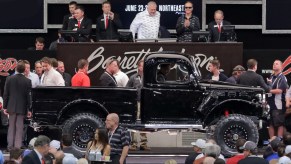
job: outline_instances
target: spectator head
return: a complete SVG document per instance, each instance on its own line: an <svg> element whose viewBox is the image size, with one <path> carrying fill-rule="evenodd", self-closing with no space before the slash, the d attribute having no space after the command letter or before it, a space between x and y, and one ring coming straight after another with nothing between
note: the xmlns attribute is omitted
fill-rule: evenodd
<svg viewBox="0 0 291 164"><path fill-rule="evenodd" d="M74 14L75 8L76 10L77 2L75 1L71 1L69 4L69 10L71 14Z"/></svg>
<svg viewBox="0 0 291 164"><path fill-rule="evenodd" d="M257 144L252 141L246 141L242 148L244 151L244 156L246 157L250 155L256 155L257 153Z"/></svg>
<svg viewBox="0 0 291 164"><path fill-rule="evenodd" d="M238 65L234 67L233 70L232 75L235 76L240 76L244 71L245 73L245 68L243 66L239 65Z"/></svg>
<svg viewBox="0 0 291 164"><path fill-rule="evenodd" d="M98 143L103 145L103 147L106 147L106 144L107 146L109 141L108 138L107 130L103 128L97 128L95 132L94 144L96 145L98 140Z"/></svg>
<svg viewBox="0 0 291 164"><path fill-rule="evenodd" d="M281 72L282 70L282 61L278 60L275 60L273 64L273 71L276 72Z"/></svg>
<svg viewBox="0 0 291 164"><path fill-rule="evenodd" d="M74 15L75 19L80 20L84 17L84 7L80 6L79 4L74 11Z"/></svg>
<svg viewBox="0 0 291 164"><path fill-rule="evenodd" d="M54 69L56 70L58 67L58 60L57 62L56 58L51 58L51 62Z"/></svg>
<svg viewBox="0 0 291 164"><path fill-rule="evenodd" d="M214 19L216 23L217 24L221 24L219 23L223 22L224 16L224 14L222 10L216 10L214 14Z"/></svg>
<svg viewBox="0 0 291 164"><path fill-rule="evenodd" d="M272 141L271 139L270 145L273 151L276 152L278 151L278 147L281 142L281 138L279 137L274 138Z"/></svg>
<svg viewBox="0 0 291 164"><path fill-rule="evenodd" d="M78 62L78 69L83 71L83 72L87 73L89 65L89 62L85 59L80 59Z"/></svg>
<svg viewBox="0 0 291 164"><path fill-rule="evenodd" d="M245 139L238 139L236 142L236 148L239 153L243 153L244 149L241 148L244 146L244 145L246 141Z"/></svg>
<svg viewBox="0 0 291 164"><path fill-rule="evenodd" d="M77 164L78 159L76 157L75 158L73 154L65 154L65 155L62 161L63 164Z"/></svg>
<svg viewBox="0 0 291 164"><path fill-rule="evenodd" d="M17 148L12 148L10 151L10 160L17 160L20 164L22 160L22 156L23 152L21 149Z"/></svg>
<svg viewBox="0 0 291 164"><path fill-rule="evenodd" d="M64 63L61 61L57 61L58 64L57 69L60 73L64 73L65 71Z"/></svg>
<svg viewBox="0 0 291 164"><path fill-rule="evenodd" d="M32 149L34 148L34 144L37 138L38 137L35 137L31 139L28 146L31 150Z"/></svg>
<svg viewBox="0 0 291 164"><path fill-rule="evenodd" d="M225 161L223 160L224 159L218 158L214 161L214 164L225 164Z"/></svg>
<svg viewBox="0 0 291 164"><path fill-rule="evenodd" d="M44 50L45 43L45 39L41 37L37 37L35 41L35 49L38 50Z"/></svg>
<svg viewBox="0 0 291 164"><path fill-rule="evenodd" d="M114 74L118 72L119 68L119 61L115 59L109 59L106 64L106 71L111 74L113 75Z"/></svg>
<svg viewBox="0 0 291 164"><path fill-rule="evenodd" d="M197 152L197 153L202 151L203 148L204 150L206 143L206 141L202 139L197 139L196 142L191 142L191 144L193 147L195 152Z"/></svg>
<svg viewBox="0 0 291 164"><path fill-rule="evenodd" d="M27 60L23 60L23 61L25 65L25 71L24 72L25 76L28 76L30 72L30 62Z"/></svg>
<svg viewBox="0 0 291 164"><path fill-rule="evenodd" d="M77 164L88 164L88 160L84 158L80 158L77 162Z"/></svg>
<svg viewBox="0 0 291 164"><path fill-rule="evenodd" d="M291 145L287 145L285 149L285 154L287 154L291 153Z"/></svg>
<svg viewBox="0 0 291 164"><path fill-rule="evenodd" d="M41 61L36 61L35 64L35 73L39 76L41 76L43 72L43 67L42 69Z"/></svg>
<svg viewBox="0 0 291 164"><path fill-rule="evenodd" d="M118 126L119 122L119 116L115 113L111 113L109 114L108 114L105 122L106 126L107 129L109 130L113 130Z"/></svg>
<svg viewBox="0 0 291 164"><path fill-rule="evenodd" d="M166 160L164 164L177 164L177 161L173 159L168 159L170 160Z"/></svg>
<svg viewBox="0 0 291 164"><path fill-rule="evenodd" d="M25 65L24 60L23 62L22 60L18 62L16 67L16 71L19 73L24 73L25 69Z"/></svg>
<svg viewBox="0 0 291 164"><path fill-rule="evenodd" d="M249 59L247 62L247 68L255 71L257 70L257 66L258 62L254 59Z"/></svg>
<svg viewBox="0 0 291 164"><path fill-rule="evenodd" d="M286 146L282 143L280 144L279 144L278 148L278 152L277 152L279 157L280 157L284 156L285 152L285 150Z"/></svg>
<svg viewBox="0 0 291 164"><path fill-rule="evenodd" d="M291 145L291 133L290 132L286 132L283 137L283 141L285 145Z"/></svg>
<svg viewBox="0 0 291 164"><path fill-rule="evenodd" d="M44 71L49 71L52 67L52 63L51 58L45 57L41 59L41 64Z"/></svg>
<svg viewBox="0 0 291 164"><path fill-rule="evenodd" d="M220 66L220 64L219 60L215 59L213 61L212 59L209 63L209 67L208 68L211 73L212 73L219 70Z"/></svg>
<svg viewBox="0 0 291 164"><path fill-rule="evenodd" d="M193 3L190 1L186 1L184 7L185 5L184 9L185 7L185 14L192 14L193 10Z"/></svg>
<svg viewBox="0 0 291 164"><path fill-rule="evenodd" d="M221 149L218 145L214 144L208 143L205 148L204 153L206 157L213 157L215 159L219 157L221 150Z"/></svg>
<svg viewBox="0 0 291 164"><path fill-rule="evenodd" d="M63 136L62 134L62 142L61 142L63 146L69 147L67 146L72 146L72 140L73 142L72 136L68 134L64 134Z"/></svg>
<svg viewBox="0 0 291 164"><path fill-rule="evenodd" d="M104 14L109 14L111 10L111 5L109 1L104 1L102 4L102 9Z"/></svg>
<svg viewBox="0 0 291 164"><path fill-rule="evenodd" d="M49 150L50 139L46 136L42 135L39 135L35 141L34 146L35 150L36 148L38 152L43 156L46 156L44 155L48 154Z"/></svg>
<svg viewBox="0 0 291 164"><path fill-rule="evenodd" d="M157 6L156 2L152 1L148 2L147 6L147 10L150 16L155 16L157 8Z"/></svg>
<svg viewBox="0 0 291 164"><path fill-rule="evenodd" d="M208 157L205 157L204 161L203 159L203 164L213 164L215 162L215 158L207 156Z"/></svg>
<svg viewBox="0 0 291 164"><path fill-rule="evenodd" d="M61 145L60 147L60 141L56 140L52 140L50 143L50 148L53 148L57 150L60 150Z"/></svg>

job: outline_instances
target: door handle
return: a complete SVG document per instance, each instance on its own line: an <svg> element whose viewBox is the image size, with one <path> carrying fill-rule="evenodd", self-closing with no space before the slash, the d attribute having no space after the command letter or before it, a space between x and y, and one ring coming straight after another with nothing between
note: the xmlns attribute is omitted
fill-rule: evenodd
<svg viewBox="0 0 291 164"><path fill-rule="evenodd" d="M162 93L157 91L153 91L154 94L158 94L161 95Z"/></svg>

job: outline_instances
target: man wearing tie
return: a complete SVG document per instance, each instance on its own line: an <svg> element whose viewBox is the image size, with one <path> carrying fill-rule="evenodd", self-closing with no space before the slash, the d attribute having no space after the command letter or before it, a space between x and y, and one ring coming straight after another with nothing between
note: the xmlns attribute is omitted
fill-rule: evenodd
<svg viewBox="0 0 291 164"><path fill-rule="evenodd" d="M97 18L96 27L96 41L110 39L117 39L119 38L118 29L122 27L122 24L117 14L115 14L112 12L111 11L111 5L109 1L106 1L102 3L102 5L103 15Z"/></svg>
<svg viewBox="0 0 291 164"><path fill-rule="evenodd" d="M222 37L221 38L222 26L225 25L231 25L231 23L227 21L224 20L224 16L223 11L219 10L216 10L214 14L214 18L215 20L210 23L209 22L208 28L209 34L209 38L211 42L222 41L226 41L226 38Z"/></svg>
<svg viewBox="0 0 291 164"><path fill-rule="evenodd" d="M89 18L85 17L84 16L84 8L81 6L77 6L74 12L74 15L75 19L71 19L69 22L68 26L68 30L70 30L77 31L75 32L77 33L72 35L73 39L73 41L78 42L88 42L90 41L90 37L92 26L92 22Z"/></svg>

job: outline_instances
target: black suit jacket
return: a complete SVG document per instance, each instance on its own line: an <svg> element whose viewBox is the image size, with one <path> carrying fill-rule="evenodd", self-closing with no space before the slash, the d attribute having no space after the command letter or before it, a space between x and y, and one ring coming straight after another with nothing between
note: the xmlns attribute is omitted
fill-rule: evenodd
<svg viewBox="0 0 291 164"><path fill-rule="evenodd" d="M74 19L74 17L70 14L66 15L65 15L63 19L63 20L62 30L67 30L68 28L69 20Z"/></svg>
<svg viewBox="0 0 291 164"><path fill-rule="evenodd" d="M214 21L213 21L208 24L209 38L211 42L220 41L226 41L226 38L221 36L221 32L220 34L218 30L217 23ZM225 25L231 25L231 23L227 21L223 20L222 25L222 26Z"/></svg>
<svg viewBox="0 0 291 164"><path fill-rule="evenodd" d="M74 38L75 42L88 42L90 41L90 37L92 28L92 22L90 18L84 17L81 23L80 28L78 28L78 23L77 19L70 19L69 22L68 26L68 30L72 30L76 28L77 28L76 34L73 34L72 37Z"/></svg>
<svg viewBox="0 0 291 164"><path fill-rule="evenodd" d="M109 19L108 23L108 27L106 30L105 26L105 22L103 22L107 19L105 19L103 14L97 18L96 27L96 41L99 41L101 39L105 40L106 39L117 39L119 38L118 29L122 27L122 24L120 20L118 15L116 14L114 14L114 19L112 20Z"/></svg>
<svg viewBox="0 0 291 164"><path fill-rule="evenodd" d="M38 156L34 150L32 151L30 152L32 153L30 153L23 158L22 163L23 164L41 164L41 162Z"/></svg>
<svg viewBox="0 0 291 164"><path fill-rule="evenodd" d="M4 88L3 103L4 110L5 109L7 109L7 112L12 113L22 114L25 115L29 109L30 107L30 96L31 86L32 88L31 80L27 78L22 74L16 74L9 77L7 77Z"/></svg>
<svg viewBox="0 0 291 164"><path fill-rule="evenodd" d="M239 76L238 80L237 81L238 84L246 85L251 86L257 87L258 86L262 87L266 92L269 92L270 88L265 82L262 76L252 71L247 71L245 72Z"/></svg>

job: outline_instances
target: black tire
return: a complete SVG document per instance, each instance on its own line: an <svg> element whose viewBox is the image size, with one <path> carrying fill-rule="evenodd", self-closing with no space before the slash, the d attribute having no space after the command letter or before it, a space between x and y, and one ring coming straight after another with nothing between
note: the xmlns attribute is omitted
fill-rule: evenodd
<svg viewBox="0 0 291 164"><path fill-rule="evenodd" d="M76 148L77 150L84 151L86 148L89 141L94 137L94 133L96 129L97 128L104 127L104 123L101 120L101 119L96 116L92 114L86 113L81 113L83 114L79 114L75 115L69 119L64 122L62 132L64 134L68 134L72 136L73 140L72 146Z"/></svg>
<svg viewBox="0 0 291 164"><path fill-rule="evenodd" d="M217 122L216 127L214 133L214 138L217 143L221 148L221 153L225 155L225 156L229 156L233 155L237 153L236 146L236 142L239 138L244 139L248 141L252 141L256 143L258 143L259 137L259 135L257 127L253 121L248 117L244 115L236 114L232 114L227 117L223 117Z"/></svg>

